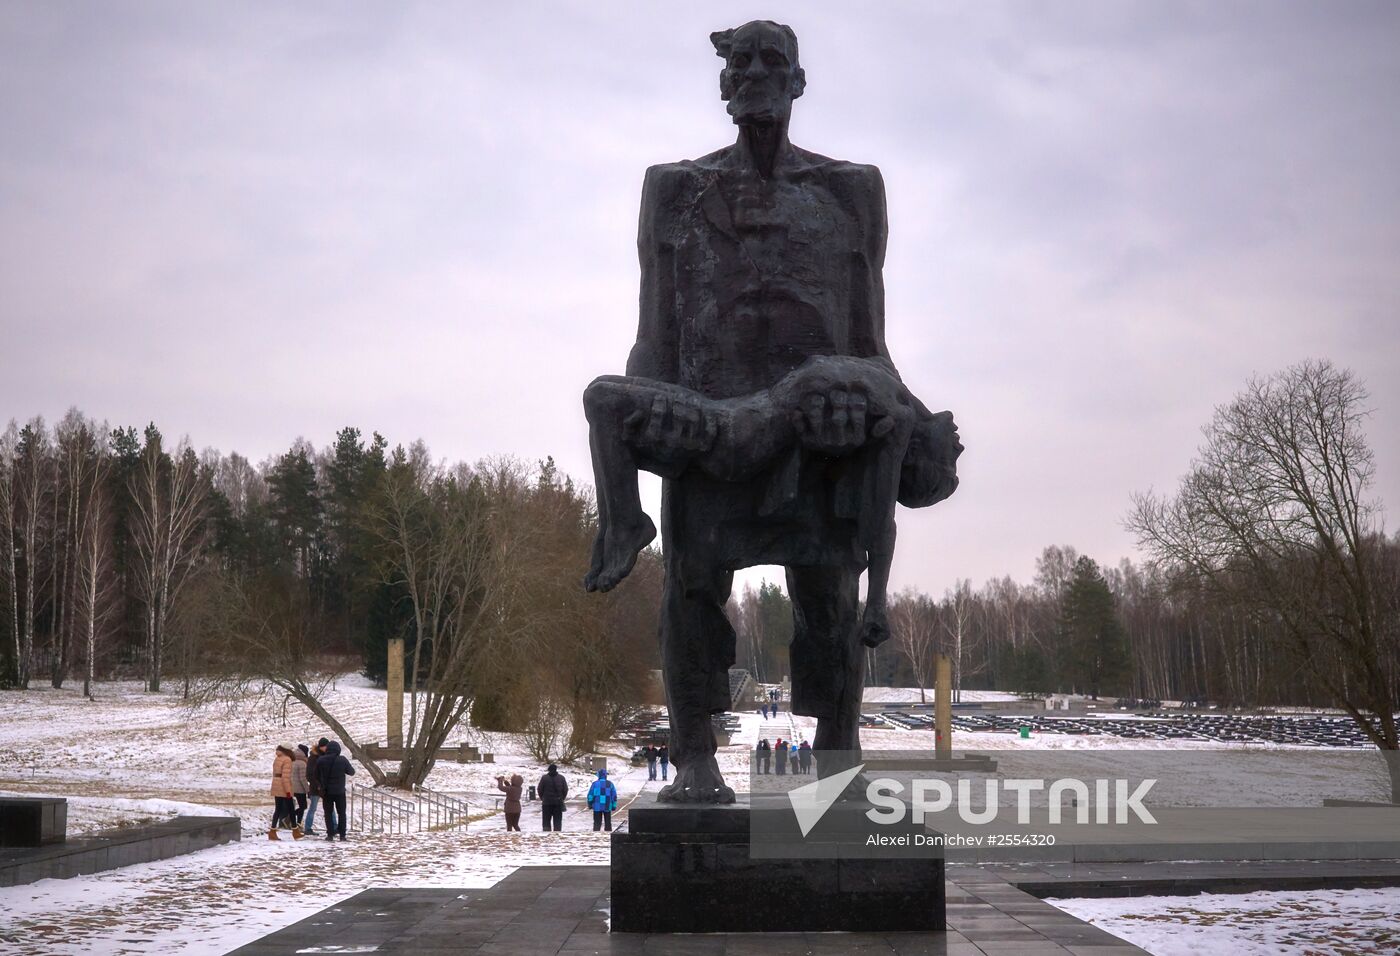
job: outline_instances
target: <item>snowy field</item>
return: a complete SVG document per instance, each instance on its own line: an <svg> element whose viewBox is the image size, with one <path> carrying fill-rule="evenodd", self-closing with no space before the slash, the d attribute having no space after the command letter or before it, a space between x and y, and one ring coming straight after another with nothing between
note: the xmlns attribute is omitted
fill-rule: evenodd
<svg viewBox="0 0 1400 956"><path fill-rule="evenodd" d="M270 768L277 743L310 743L331 733L299 705L278 708L189 710L174 694L145 695L138 684L101 684L92 703L75 691L42 689L0 695L0 793L68 797L70 835L167 818L178 813L238 815L243 822L243 842L173 859L76 878L0 889L0 952L10 954L116 954L223 953L372 886L489 886L520 865L608 863L607 836L591 831L591 814L572 800L561 834L544 834L527 807L520 834L505 834L494 776L519 772L532 784L542 772L515 735L458 734L495 755L496 764L438 764L426 784L437 790L466 795L475 818L467 832L366 836L352 834L345 844L314 840L269 842L264 834L271 814ZM383 736L385 695L357 677L340 681L325 701L360 740ZM621 750L608 756L623 804L648 785L645 768L633 770ZM592 775L564 768L573 796L582 796ZM735 770L744 763L744 747L725 760ZM370 780L359 765L355 782Z"/></svg>
<svg viewBox="0 0 1400 956"><path fill-rule="evenodd" d="M591 832L591 816L579 802L591 775L565 768L572 794L563 834L538 833L538 816L527 806L520 834L505 834L494 787L495 774L519 772L532 784L542 772L515 735L460 732L449 743L466 740L495 755L495 765L438 764L426 785L467 797L475 820L466 832L374 836L353 834L345 845L317 840L269 842L264 835L271 809L268 787L272 755L277 743L309 743L331 733L299 705L190 710L173 693L145 695L138 684L103 684L92 703L73 690L40 689L0 695L0 792L68 797L71 835L185 813L237 815L243 822L244 842L187 856L90 876L0 889L0 952L22 954L122 954L223 953L372 886L488 886L521 865L608 863L608 838ZM1179 743L1098 738L958 732L954 743L959 750L1040 753L1067 748L1078 751L1181 748ZM756 711L739 714L741 732L719 755L722 769L736 789L745 788L750 749L759 738L812 739L816 721L783 713L765 722ZM361 741L383 737L385 694L356 677L340 680L325 701ZM1112 911L1120 901L1093 901L1113 932L1151 931L1173 945L1167 930L1195 931L1187 916L1146 913L1137 899L1138 910ZM866 750L933 751L932 732L868 728L861 733ZM630 769L623 744L608 753L622 808L638 794L661 785L647 781L645 768ZM1196 744L1202 759L1219 757L1219 750L1259 751L1262 745ZM1337 779L1322 766L1317 773L1319 792L1339 796ZM1205 898L1160 901L1189 913ZM1259 933L1285 932L1287 908ZM1237 951L1153 948L1154 952Z"/></svg>
<svg viewBox="0 0 1400 956"><path fill-rule="evenodd" d="M1400 951L1400 888L1335 891L1265 892L1237 895L1047 900L1060 909L1088 921L1159 956L1200 956L1204 954L1229 954L1233 956L1330 956L1334 954L1390 956Z"/></svg>

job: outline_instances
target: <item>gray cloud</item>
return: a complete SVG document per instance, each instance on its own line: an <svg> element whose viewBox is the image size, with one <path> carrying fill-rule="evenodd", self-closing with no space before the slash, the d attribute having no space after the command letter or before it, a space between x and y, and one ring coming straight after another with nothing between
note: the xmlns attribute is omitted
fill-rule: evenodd
<svg viewBox="0 0 1400 956"><path fill-rule="evenodd" d="M0 417L58 416L69 403L117 422L159 421L167 431L260 459L303 435L320 445L350 422L403 441L421 436L443 457L554 454L571 473L588 472L579 392L596 373L620 370L636 326L635 216L644 166L710 151L731 137L707 33L756 15L749 4L356 5L10 3L0 13ZM1372 386L1380 497L1400 504L1400 178L1400 10L1392 4L901 3L872 6L778 2L761 11L796 28L810 85L794 116L793 139L810 149L881 165L889 192L888 339L904 375L931 404L956 410L967 444L962 491L944 506L904 516L894 582L940 591L958 576L1027 575L1041 546L1064 541L1109 562L1133 551L1119 524L1130 490L1170 486L1185 468L1212 406L1228 399L1248 375L1318 355L1355 368Z"/></svg>

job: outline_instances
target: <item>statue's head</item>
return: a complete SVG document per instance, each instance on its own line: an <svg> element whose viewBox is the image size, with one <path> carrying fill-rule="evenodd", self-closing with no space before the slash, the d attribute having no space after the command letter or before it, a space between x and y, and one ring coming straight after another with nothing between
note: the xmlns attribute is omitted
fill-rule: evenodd
<svg viewBox="0 0 1400 956"><path fill-rule="evenodd" d="M717 53L726 60L720 76L721 95L735 123L761 125L786 123L790 115L792 101L801 95L805 86L805 74L799 65L797 37L790 27L770 21L752 21L739 27L710 34Z"/></svg>

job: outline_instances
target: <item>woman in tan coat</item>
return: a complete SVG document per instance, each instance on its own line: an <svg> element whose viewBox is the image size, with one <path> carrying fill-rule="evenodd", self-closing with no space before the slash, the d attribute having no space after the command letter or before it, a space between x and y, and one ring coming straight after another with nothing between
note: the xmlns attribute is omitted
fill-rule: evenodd
<svg viewBox="0 0 1400 956"><path fill-rule="evenodd" d="M274 759L270 791L275 803L273 822L272 827L269 831L269 839L278 840L277 830L284 827L292 830L295 839L300 839L302 834L296 823L295 803L293 797L293 749L288 745L278 745Z"/></svg>
<svg viewBox="0 0 1400 956"><path fill-rule="evenodd" d="M520 832L519 821L522 810L521 798L523 783L523 778L518 774L513 774L507 784L505 776L497 776L498 789L506 794L503 807L507 830Z"/></svg>

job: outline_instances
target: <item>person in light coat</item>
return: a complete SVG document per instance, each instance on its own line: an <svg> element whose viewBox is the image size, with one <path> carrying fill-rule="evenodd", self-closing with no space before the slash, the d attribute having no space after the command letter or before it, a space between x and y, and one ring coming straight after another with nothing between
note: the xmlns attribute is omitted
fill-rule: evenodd
<svg viewBox="0 0 1400 956"><path fill-rule="evenodd" d="M278 840L278 830L283 828L292 830L294 837L299 839L302 833L296 822L295 803L293 797L293 748L289 745L283 744L276 748L272 770L270 793L274 800L274 811L272 825L269 831L269 839Z"/></svg>

